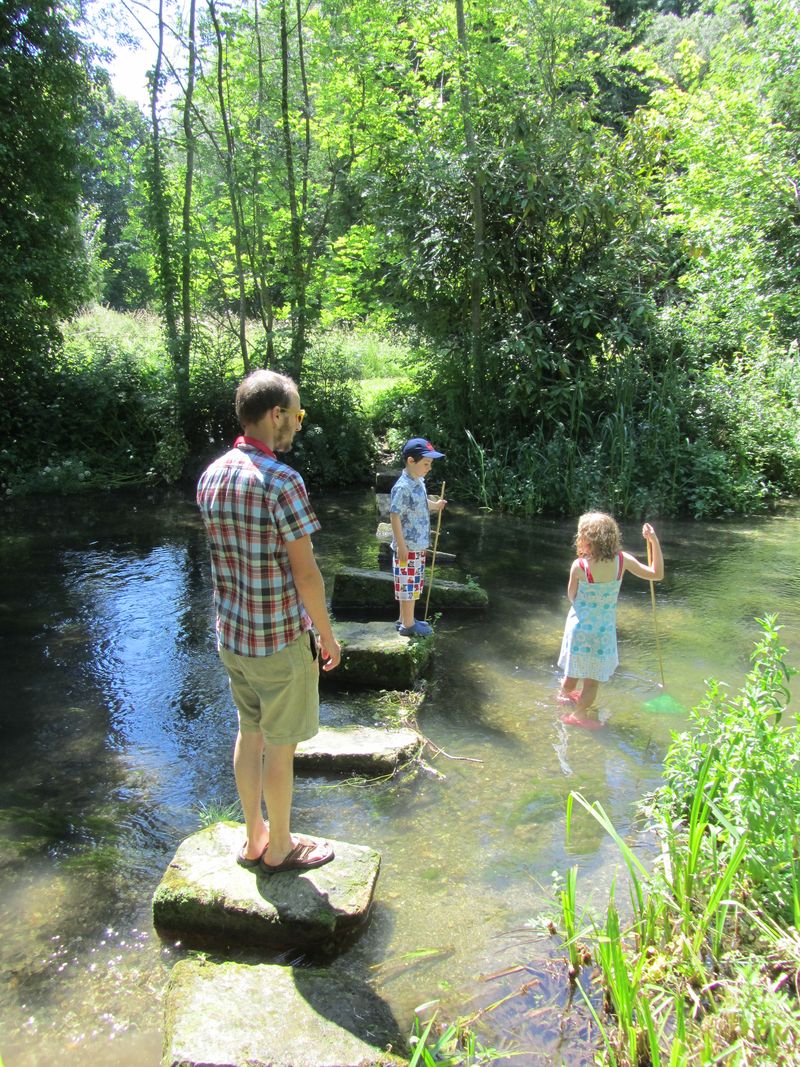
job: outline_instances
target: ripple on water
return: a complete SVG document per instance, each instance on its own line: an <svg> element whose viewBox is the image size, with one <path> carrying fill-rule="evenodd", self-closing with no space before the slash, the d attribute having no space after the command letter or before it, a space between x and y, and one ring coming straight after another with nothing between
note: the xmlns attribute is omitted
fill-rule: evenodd
<svg viewBox="0 0 800 1067"><path fill-rule="evenodd" d="M581 903L603 906L613 879L625 877L617 851L594 820L576 806L568 842L564 810L571 790L601 803L629 844L647 857L650 844L633 817L636 800L657 784L671 731L684 727L686 717L653 713L645 706L659 691L660 651L669 694L687 709L698 702L711 675L737 686L746 672L757 631L751 617L778 610L794 663L800 662L800 606L796 562L800 508L758 521L661 524L668 574L656 593L657 647L648 584L625 581L619 607L620 669L599 696L605 728L591 732L564 726L554 699L574 523L473 516L450 508L442 547L459 553L461 570L476 575L491 593L487 617L440 620L435 664L423 700L323 693L324 723L392 721L405 707L436 746L425 751L428 768L407 768L392 781L354 782L311 776L296 782L296 827L377 847L384 858L372 922L333 965L368 975L405 1028L423 1001L438 1001L445 1016L496 1007L480 1017L481 1036L496 1047L526 1049L517 1063L591 1062L587 1009L571 1001L560 942L546 933L557 876L577 864ZM21 501L4 515L2 645L5 706L0 711L0 962L10 978L0 993L7 1062L23 1067L55 1062L132 1067L157 1063L160 1047L161 993L177 949L163 946L150 930L150 895L181 838L196 829L199 805L236 798L230 762L236 720L215 651L208 561L200 523L189 495L121 497L96 502L47 501L46 514ZM328 496L317 504L323 527L314 544L328 582L338 563L369 564L375 553L375 511L369 495ZM640 548L640 526L624 528L627 545Z"/></svg>

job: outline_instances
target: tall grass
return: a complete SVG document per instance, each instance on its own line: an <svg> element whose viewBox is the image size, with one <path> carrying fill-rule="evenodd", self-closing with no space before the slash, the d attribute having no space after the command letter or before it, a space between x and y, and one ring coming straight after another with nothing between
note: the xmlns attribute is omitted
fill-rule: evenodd
<svg viewBox="0 0 800 1067"><path fill-rule="evenodd" d="M785 723L792 669L786 663L775 618L758 620L763 632L753 655L753 667L740 694L725 699L717 685L710 685L708 699L693 715L692 729L675 738L668 757L665 785L643 806L662 845L660 858L649 872L615 829L603 807L573 793L567 804L568 834L576 802L614 838L624 860L631 899L624 924L612 889L604 917L594 920L595 955L609 1015L601 1019L581 981L577 983L597 1023L604 1045L606 1062L622 1064L800 1063L800 936L797 929L800 894L796 831L800 805L800 741L795 720ZM574 921L566 915L562 891L562 909L568 950L574 936ZM786 826L777 827L772 808L778 794ZM570 908L575 912L573 883Z"/></svg>

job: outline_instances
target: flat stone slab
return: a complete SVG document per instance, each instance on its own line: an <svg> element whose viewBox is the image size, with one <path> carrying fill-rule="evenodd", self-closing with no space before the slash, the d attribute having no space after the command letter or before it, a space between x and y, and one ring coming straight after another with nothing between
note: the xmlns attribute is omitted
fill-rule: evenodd
<svg viewBox="0 0 800 1067"><path fill-rule="evenodd" d="M244 825L231 822L217 822L183 840L153 896L153 922L161 933L197 943L244 943L250 946L315 946L328 949L362 925L369 913L380 866L380 854L365 846L333 841L335 860L317 869L268 875L241 868L234 859L245 838Z"/></svg>
<svg viewBox="0 0 800 1067"><path fill-rule="evenodd" d="M356 622L338 622L335 631L342 649L341 662L334 671L319 673L325 686L404 690L410 689L429 664L432 654L433 641L413 642L399 635L393 622Z"/></svg>
<svg viewBox="0 0 800 1067"><path fill-rule="evenodd" d="M404 1064L408 1061L387 1050L404 1046L390 1008L364 983L322 968L303 968L264 964L216 963L185 958L174 965L166 992L164 1051L160 1067L373 1067Z"/></svg>
<svg viewBox="0 0 800 1067"><path fill-rule="evenodd" d="M349 726L334 728L322 728L315 737L298 745L295 756L295 767L299 770L321 770L335 772L345 772L356 771L377 774L393 772L398 766L414 758L424 742L422 737L412 729L395 729L361 726Z"/></svg>
<svg viewBox="0 0 800 1067"><path fill-rule="evenodd" d="M393 580L391 573L342 566L334 576L331 606L334 612L365 611L383 615L397 613L397 605L394 599ZM430 599L430 611L452 610L457 611L484 611L488 605L488 596L485 590L475 584L467 584L441 579L437 576L434 581ZM428 595L423 590L422 599Z"/></svg>

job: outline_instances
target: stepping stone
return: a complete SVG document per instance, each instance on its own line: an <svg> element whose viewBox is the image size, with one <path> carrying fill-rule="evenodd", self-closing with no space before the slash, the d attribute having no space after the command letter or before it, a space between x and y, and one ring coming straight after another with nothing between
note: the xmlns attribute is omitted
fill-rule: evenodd
<svg viewBox="0 0 800 1067"><path fill-rule="evenodd" d="M319 770L335 772L345 772L356 771L376 774L393 772L399 765L413 759L423 744L423 738L412 729L394 729L360 726L335 728L322 728L315 737L298 745L295 756L295 769L305 771Z"/></svg>
<svg viewBox="0 0 800 1067"><path fill-rule="evenodd" d="M331 605L333 612L367 610L375 614L384 615L397 612L397 605L394 599L393 580L391 573L342 566L334 576ZM435 577L430 598L430 610L435 611L445 610L464 611L483 611L488 605L488 594L476 584L464 584ZM428 592L422 592L423 602Z"/></svg>
<svg viewBox="0 0 800 1067"><path fill-rule="evenodd" d="M410 689L429 663L432 653L432 641L414 642L400 636L393 622L338 622L334 630L342 648L342 658L338 667L329 672L319 672L324 685L340 687L355 687L404 690ZM396 612L397 608L390 603L391 610Z"/></svg>
<svg viewBox="0 0 800 1067"><path fill-rule="evenodd" d="M160 932L196 943L242 942L249 946L315 946L326 950L361 926L368 916L380 867L380 854L365 846L333 841L335 860L317 869L267 875L240 867L234 859L246 836L243 824L220 821L193 834L182 842L153 896L153 923Z"/></svg>
<svg viewBox="0 0 800 1067"><path fill-rule="evenodd" d="M160 1067L373 1067L405 1064L407 1060L386 1050L405 1046L390 1008L363 981L325 969L182 959L173 967L165 998L164 1052Z"/></svg>

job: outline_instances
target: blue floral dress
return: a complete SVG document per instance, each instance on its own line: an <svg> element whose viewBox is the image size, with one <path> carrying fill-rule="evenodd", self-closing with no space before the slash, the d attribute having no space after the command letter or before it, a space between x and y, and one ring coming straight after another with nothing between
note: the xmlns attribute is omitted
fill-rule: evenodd
<svg viewBox="0 0 800 1067"><path fill-rule="evenodd" d="M616 606L623 574L623 556L620 551L618 558L617 577L611 581L595 583L587 560L582 559L578 562L586 576L586 581L579 582L576 596L567 617L558 665L568 677L593 680L604 682L610 679L618 663L616 631Z"/></svg>

